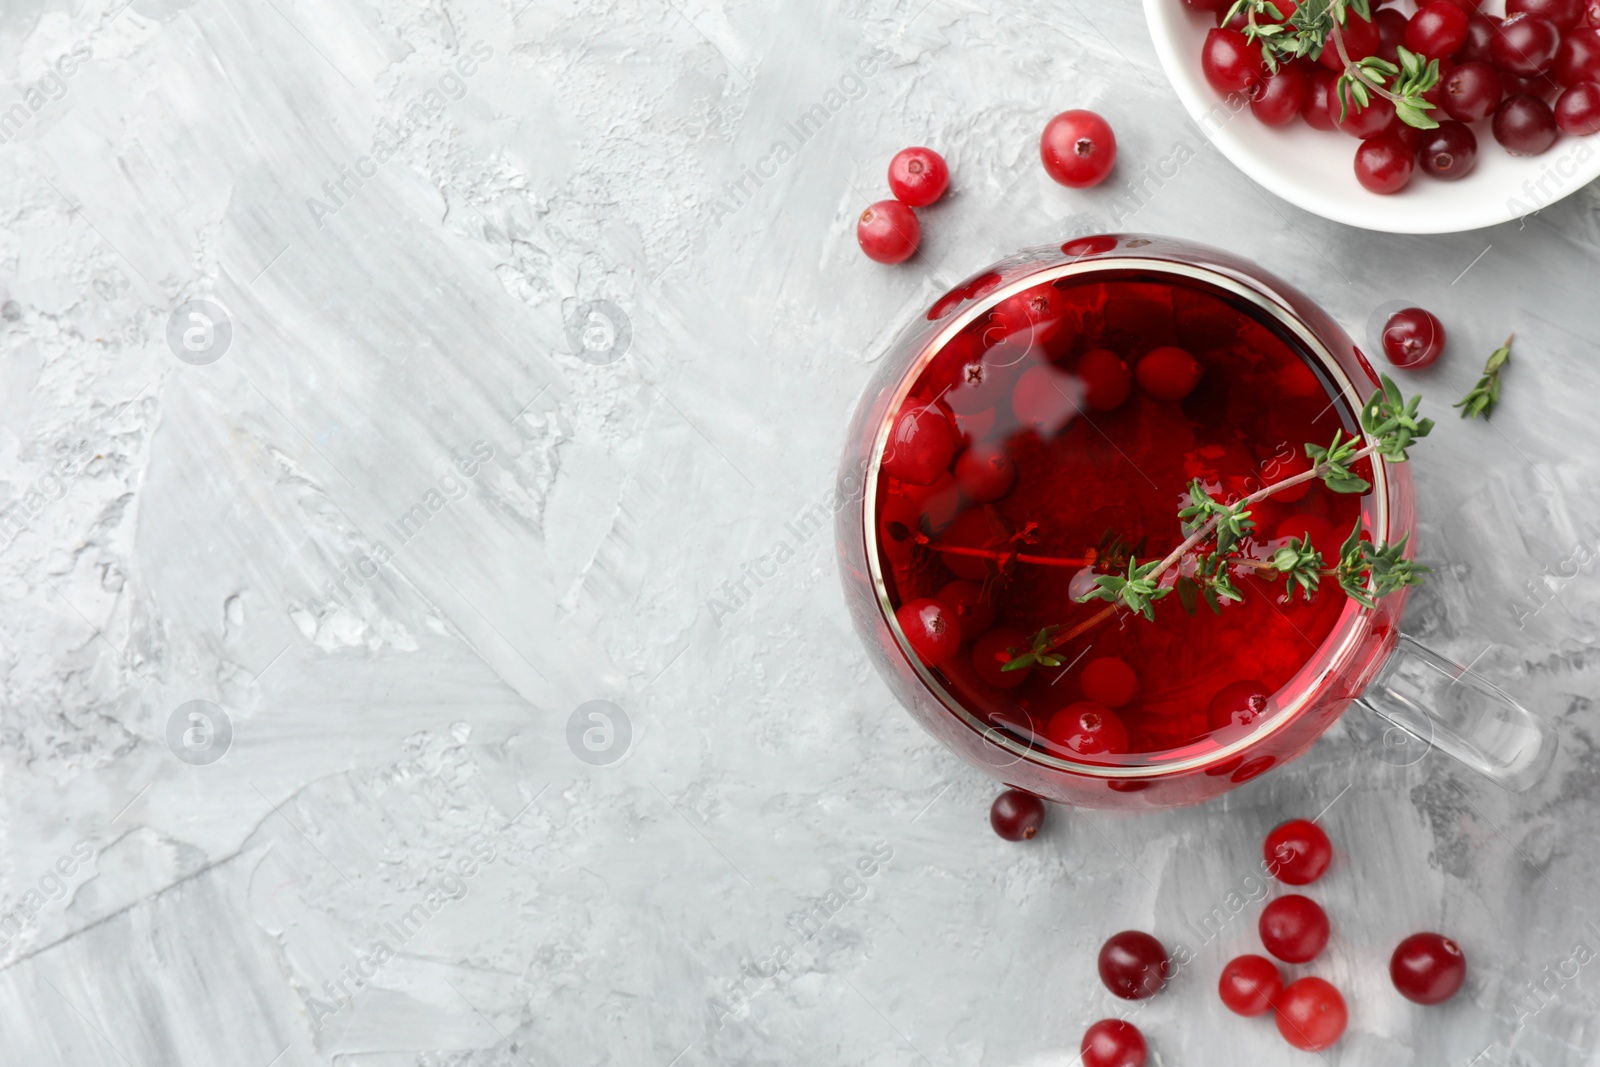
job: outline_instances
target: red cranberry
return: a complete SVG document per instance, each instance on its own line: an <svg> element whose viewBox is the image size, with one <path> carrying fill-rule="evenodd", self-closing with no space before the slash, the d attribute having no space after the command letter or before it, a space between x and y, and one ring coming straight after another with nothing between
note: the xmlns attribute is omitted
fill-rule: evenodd
<svg viewBox="0 0 1600 1067"><path fill-rule="evenodd" d="M1092 410L1109 411L1121 406L1126 400L1131 389L1132 373L1120 357L1106 349L1094 348L1084 352L1073 365L1073 371L1081 384L1084 404Z"/></svg>
<svg viewBox="0 0 1600 1067"><path fill-rule="evenodd" d="M1553 23L1539 16L1523 14L1510 17L1502 23L1491 43L1491 56L1495 65L1503 71L1524 76L1530 76L1542 73L1550 67L1554 60L1560 43L1560 32Z"/></svg>
<svg viewBox="0 0 1600 1067"><path fill-rule="evenodd" d="M1306 97L1302 110L1302 116L1312 128L1324 131L1335 131L1339 107L1336 91L1337 75L1319 66L1308 72Z"/></svg>
<svg viewBox="0 0 1600 1067"><path fill-rule="evenodd" d="M1508 15L1529 14L1547 19L1563 32L1571 29L1578 24L1584 15L1584 0L1507 0L1506 9Z"/></svg>
<svg viewBox="0 0 1600 1067"><path fill-rule="evenodd" d="M1556 119L1549 105L1539 98L1531 95L1518 95L1505 100L1495 112L1491 126L1494 137L1511 155L1531 156L1543 153L1554 143L1558 135Z"/></svg>
<svg viewBox="0 0 1600 1067"><path fill-rule="evenodd" d="M1584 13L1582 24L1592 28L1600 28L1600 0L1589 0L1584 7Z"/></svg>
<svg viewBox="0 0 1600 1067"><path fill-rule="evenodd" d="M961 634L955 613L945 605L933 599L918 599L905 602L896 612L896 619L915 653L928 666L938 666L956 654L961 644Z"/></svg>
<svg viewBox="0 0 1600 1067"><path fill-rule="evenodd" d="M1235 1013L1247 1017L1260 1015L1271 1009L1274 1001L1283 987L1281 975L1275 964L1260 955L1248 954L1236 958L1226 963L1219 980L1219 996L1225 1006Z"/></svg>
<svg viewBox="0 0 1600 1067"><path fill-rule="evenodd" d="M870 205L859 217L857 229L858 243L868 257L879 263L892 264L902 262L915 253L920 241L920 226L911 208L897 200L883 200Z"/></svg>
<svg viewBox="0 0 1600 1067"><path fill-rule="evenodd" d="M1474 122L1490 117L1501 101L1502 89L1500 74L1489 63L1471 62L1458 65L1444 81L1443 108L1451 117L1462 122Z"/></svg>
<svg viewBox="0 0 1600 1067"><path fill-rule="evenodd" d="M1362 141L1356 151L1354 165L1356 177L1363 187L1372 192L1386 195L1398 192L1409 184L1415 170L1415 155L1399 134L1387 134Z"/></svg>
<svg viewBox="0 0 1600 1067"><path fill-rule="evenodd" d="M1379 31L1380 43L1378 53L1380 57L1392 63L1399 63L1399 48L1404 45L1407 26L1409 21L1406 16L1392 8L1383 8L1374 13L1374 20Z"/></svg>
<svg viewBox="0 0 1600 1067"><path fill-rule="evenodd" d="M939 405L910 400L902 408L890 432L882 465L883 470L894 478L919 485L931 485L948 466L957 446L957 434L948 416Z"/></svg>
<svg viewBox="0 0 1600 1067"><path fill-rule="evenodd" d="M976 415L995 406L1002 397L1005 383L995 367L989 365L982 357L980 345L975 341L964 343L961 335L937 356L929 375L946 383L941 389L942 400L956 415Z"/></svg>
<svg viewBox="0 0 1600 1067"><path fill-rule="evenodd" d="M1351 11L1341 29L1345 52L1352 62L1378 54L1381 38L1377 25ZM1318 58L1324 67L1337 73L1344 71L1345 64L1331 35Z"/></svg>
<svg viewBox="0 0 1600 1067"><path fill-rule="evenodd" d="M1103 1019L1091 1025L1085 1033L1080 1046L1080 1060L1083 1067L1146 1067L1148 1054L1146 1041L1136 1026L1120 1019Z"/></svg>
<svg viewBox="0 0 1600 1067"><path fill-rule="evenodd" d="M1271 900L1263 910L1259 920L1259 932L1262 943L1269 953L1281 960L1292 963L1305 963L1316 957L1328 943L1330 928L1326 914L1316 902L1302 895L1290 894Z"/></svg>
<svg viewBox="0 0 1600 1067"><path fill-rule="evenodd" d="M1600 83L1591 81L1576 84L1564 91L1555 106L1554 114L1559 130L1572 135L1584 136L1600 131Z"/></svg>
<svg viewBox="0 0 1600 1067"><path fill-rule="evenodd" d="M1475 165L1477 153L1477 138L1471 129L1463 123L1446 120L1433 130L1425 132L1418 149L1419 163L1425 172L1440 180L1457 180L1469 174Z"/></svg>
<svg viewBox="0 0 1600 1067"><path fill-rule="evenodd" d="M1046 807L1042 799L1030 793L1015 788L1004 791L995 798L990 810L991 826L997 835L1008 841L1021 841L1033 838L1042 826L1046 816Z"/></svg>
<svg viewBox="0 0 1600 1067"><path fill-rule="evenodd" d="M1501 22L1497 17L1480 14L1475 14L1469 17L1466 41L1453 58L1459 63L1478 62L1491 62L1491 43Z"/></svg>
<svg viewBox="0 0 1600 1067"><path fill-rule="evenodd" d="M998 688L1009 689L1021 684L1027 680L1033 668L1026 667L1009 671L1003 670L1013 657L1013 649L1019 652L1030 647L1028 636L1018 630L1002 627L991 630L976 641L973 647L972 660L975 671L983 681Z"/></svg>
<svg viewBox="0 0 1600 1067"><path fill-rule="evenodd" d="M1163 346L1150 351L1137 362L1134 373L1140 388L1150 396L1164 400L1179 400L1189 395L1199 383L1205 368L1186 350L1171 346Z"/></svg>
<svg viewBox="0 0 1600 1067"><path fill-rule="evenodd" d="M919 525L932 533L945 529L959 512L961 504L961 493L954 477L947 472L940 474L929 486L920 486L908 483L900 487L906 496L918 509Z"/></svg>
<svg viewBox="0 0 1600 1067"><path fill-rule="evenodd" d="M949 464L959 444L959 434L947 408L941 401L928 402L915 395L905 400L890 432L885 448L883 463L884 471L900 481L917 486L932 485L946 475Z"/></svg>
<svg viewBox="0 0 1600 1067"><path fill-rule="evenodd" d="M1028 338L1038 344L1048 344L1061 329L1069 300L1064 292L1051 284L1038 285L1007 298L994 308L992 321L1005 336L1029 330Z"/></svg>
<svg viewBox="0 0 1600 1067"><path fill-rule="evenodd" d="M1277 72L1256 85L1251 101L1251 111L1262 124L1274 127L1286 125L1298 117L1305 101L1307 90L1307 79L1303 68L1293 63L1280 66Z"/></svg>
<svg viewBox="0 0 1600 1067"><path fill-rule="evenodd" d="M1291 885L1305 885L1314 882L1324 874L1332 861L1332 845L1325 832L1314 822L1304 819L1294 819L1276 826L1266 837L1263 846L1264 858L1278 880Z"/></svg>
<svg viewBox="0 0 1600 1067"><path fill-rule="evenodd" d="M1417 933L1406 938L1397 947L1391 959L1390 973L1393 984L1402 995L1413 1002L1427 1005L1438 1004L1453 997L1463 984L1467 968L1465 956L1456 942L1437 933Z"/></svg>
<svg viewBox="0 0 1600 1067"><path fill-rule="evenodd" d="M1074 419L1078 411L1078 382L1051 366L1037 365L1031 367L1018 378L1012 394L1012 409L1023 428L1032 430L1045 437L1051 437L1064 430Z"/></svg>
<svg viewBox="0 0 1600 1067"><path fill-rule="evenodd" d="M1322 978L1306 977L1293 982L1284 989L1275 1002L1276 1022L1280 1033L1291 1046L1304 1051L1319 1051L1330 1047L1343 1035L1347 1022L1347 1009L1343 998L1336 988Z"/></svg>
<svg viewBox="0 0 1600 1067"><path fill-rule="evenodd" d="M1406 27L1405 44L1407 48L1427 58L1443 58L1452 55L1467 41L1469 14L1450 0L1432 0L1421 5Z"/></svg>
<svg viewBox="0 0 1600 1067"><path fill-rule="evenodd" d="M1420 369L1432 364L1443 351L1446 335L1443 326L1437 317L1423 308L1405 308L1390 316L1385 325L1382 337L1382 345L1386 358L1397 367L1409 369Z"/></svg>
<svg viewBox="0 0 1600 1067"><path fill-rule="evenodd" d="M1126 729L1118 716L1104 705L1087 701L1072 704L1054 714L1046 723L1044 734L1047 741L1078 756L1126 753L1128 740Z"/></svg>
<svg viewBox="0 0 1600 1067"><path fill-rule="evenodd" d="M1185 6L1192 10L1212 14L1222 13L1232 6L1232 0L1183 0Z"/></svg>
<svg viewBox="0 0 1600 1067"><path fill-rule="evenodd" d="M1170 972L1170 960L1162 944L1150 934L1139 931L1124 931L1114 935L1105 942L1098 956L1098 969L1101 980L1109 991L1122 999L1139 1000L1153 996L1165 986Z"/></svg>
<svg viewBox="0 0 1600 1067"><path fill-rule="evenodd" d="M995 607L985 595L983 585L977 581L962 579L954 579L940 588L934 598L955 612L963 639L969 641L973 640L987 632L993 624L995 617Z"/></svg>
<svg viewBox="0 0 1600 1067"><path fill-rule="evenodd" d="M1585 81L1600 81L1600 31L1583 27L1567 34L1559 46L1553 69L1556 81L1564 87Z"/></svg>
<svg viewBox="0 0 1600 1067"><path fill-rule="evenodd" d="M1079 677L1079 688L1085 699L1109 708L1121 707L1133 699L1138 687L1138 678L1132 668L1122 659L1109 656L1103 656L1091 660L1086 664Z"/></svg>
<svg viewBox="0 0 1600 1067"><path fill-rule="evenodd" d="M1547 74L1528 76L1516 75L1501 71L1502 91L1502 99L1520 95L1530 95L1543 99L1560 86Z"/></svg>
<svg viewBox="0 0 1600 1067"><path fill-rule="evenodd" d="M903 203L915 207L927 206L938 200L948 188L949 174L947 164L939 154L926 147L911 147L901 151L892 158L888 170L888 182L892 194Z"/></svg>
<svg viewBox="0 0 1600 1067"><path fill-rule="evenodd" d="M1263 719L1269 711L1270 694L1262 682L1251 680L1231 682L1218 690L1209 703L1207 711L1207 725L1210 730L1216 731L1234 727L1251 727Z"/></svg>
<svg viewBox="0 0 1600 1067"><path fill-rule="evenodd" d="M1040 150L1044 167L1052 179L1073 189L1093 186L1104 180L1114 166L1117 151L1116 140L1111 128L1102 117L1091 111L1076 109L1057 114L1047 125L1041 138Z"/></svg>
<svg viewBox="0 0 1600 1067"><path fill-rule="evenodd" d="M1352 102L1345 112L1343 119L1339 119L1338 102L1336 97L1332 105L1336 123L1339 129L1346 133L1363 140L1379 136L1389 131L1397 121L1394 105L1386 99L1374 95L1365 108L1359 108Z"/></svg>
<svg viewBox="0 0 1600 1067"><path fill-rule="evenodd" d="M1219 94L1226 95L1246 90L1266 76L1266 65L1259 45L1248 40L1244 34L1234 29L1217 28L1209 30L1201 52L1202 70L1208 82Z"/></svg>
<svg viewBox="0 0 1600 1067"><path fill-rule="evenodd" d="M956 483L968 500L977 503L994 502L1007 494L1015 483L1016 468L1002 445L980 441L967 449L957 459L954 471Z"/></svg>

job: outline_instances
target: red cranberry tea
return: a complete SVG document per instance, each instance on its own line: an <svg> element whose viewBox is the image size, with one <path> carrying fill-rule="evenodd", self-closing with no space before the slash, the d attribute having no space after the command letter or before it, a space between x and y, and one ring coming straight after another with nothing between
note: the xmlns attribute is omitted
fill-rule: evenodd
<svg viewBox="0 0 1600 1067"><path fill-rule="evenodd" d="M1090 763L1142 763L1191 757L1235 740L1275 711L1274 696L1311 658L1350 603L1340 596L1286 599L1282 583L1255 577L1248 560L1264 561L1293 537L1308 538L1332 560L1359 515L1360 497L1330 493L1319 481L1302 484L1257 504L1237 579L1243 600L1212 606L1188 597L1165 597L1151 622L1097 601L1078 603L1098 575L1126 572L1130 553L1142 562L1169 554L1182 539L1177 514L1194 479L1227 502L1309 468L1304 443L1326 441L1355 422L1295 346L1224 294L1131 272L1111 280L1058 279L1009 298L969 325L928 362L891 430L876 502L879 551L891 604L912 648L953 697L991 725L1058 757ZM1004 669L1045 629L1062 666Z"/></svg>

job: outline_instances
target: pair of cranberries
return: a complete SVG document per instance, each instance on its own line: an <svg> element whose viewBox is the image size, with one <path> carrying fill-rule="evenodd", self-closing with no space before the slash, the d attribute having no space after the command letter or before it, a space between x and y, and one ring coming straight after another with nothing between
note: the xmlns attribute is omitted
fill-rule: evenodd
<svg viewBox="0 0 1600 1067"><path fill-rule="evenodd" d="M1201 51L1202 72L1219 95L1247 94L1254 117L1270 126L1285 126L1300 116L1315 129L1341 131L1362 140L1353 160L1357 180L1372 193L1393 194L1407 187L1418 169L1440 180L1458 180L1475 169L1480 137L1471 124L1487 121L1493 138L1512 155L1536 155L1548 150L1562 132L1580 136L1600 131L1600 8L1580 0L1509 0L1505 20L1479 13L1473 0L1424 0L1410 18L1392 7L1378 9L1370 20L1351 14L1341 32L1351 61L1376 56L1397 63L1400 46L1440 65L1440 83L1423 96L1435 107L1436 130L1419 130L1400 121L1390 100L1375 95L1368 107L1343 114L1335 87L1344 62L1331 42L1316 60L1300 59L1270 72L1260 46L1245 36L1243 15L1227 20L1232 4L1222 0L1184 0L1188 7L1213 14L1221 25L1209 31Z"/></svg>
<svg viewBox="0 0 1600 1067"><path fill-rule="evenodd" d="M949 184L949 171L946 162L937 152L925 147L911 147L898 152L891 161L888 170L888 181L894 198L873 203L858 217L857 241L867 256L877 262L888 264L901 263L915 253L920 243L921 228L913 208L931 205L943 195Z"/></svg>

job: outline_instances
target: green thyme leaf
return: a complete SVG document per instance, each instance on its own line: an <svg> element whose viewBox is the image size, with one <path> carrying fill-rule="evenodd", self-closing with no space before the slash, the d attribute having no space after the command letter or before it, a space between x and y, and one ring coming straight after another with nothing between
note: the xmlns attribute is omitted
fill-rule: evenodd
<svg viewBox="0 0 1600 1067"><path fill-rule="evenodd" d="M1504 345L1493 352L1486 362L1483 374L1474 387L1459 401L1452 406L1461 409L1462 418L1482 417L1487 421L1500 395L1500 372L1509 361L1514 335L1507 338Z"/></svg>

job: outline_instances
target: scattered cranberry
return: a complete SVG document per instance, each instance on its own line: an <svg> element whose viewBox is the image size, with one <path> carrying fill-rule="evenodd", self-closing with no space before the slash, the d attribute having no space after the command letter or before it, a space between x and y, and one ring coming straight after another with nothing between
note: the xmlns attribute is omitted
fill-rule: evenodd
<svg viewBox="0 0 1600 1067"><path fill-rule="evenodd" d="M1166 400L1180 400L1193 391L1203 374L1204 368L1187 350L1173 346L1164 346L1152 350L1137 362L1134 373L1141 389L1154 398Z"/></svg>
<svg viewBox="0 0 1600 1067"><path fill-rule="evenodd" d="M1270 695L1260 681L1248 680L1230 683L1219 690L1210 701L1207 712L1207 725L1213 732L1232 727L1251 727L1265 717L1269 709Z"/></svg>
<svg viewBox="0 0 1600 1067"><path fill-rule="evenodd" d="M1490 45L1491 57L1495 65L1505 72L1526 76L1541 74L1550 67L1554 60L1560 43L1560 34L1554 23L1535 15L1513 15L1502 23Z"/></svg>
<svg viewBox="0 0 1600 1067"><path fill-rule="evenodd" d="M1266 862L1274 868L1273 874L1279 881L1292 885L1306 885L1315 881L1325 873L1332 860L1332 845L1325 832L1311 820L1295 819L1276 826L1264 840L1263 851Z"/></svg>
<svg viewBox="0 0 1600 1067"><path fill-rule="evenodd" d="M948 467L958 443L956 431L949 418L939 405L910 401L901 409L890 432L882 467L886 473L902 481L920 485L931 485Z"/></svg>
<svg viewBox="0 0 1600 1067"><path fill-rule="evenodd" d="M1381 43L1380 33L1376 24L1350 11L1341 31L1346 53L1352 62L1360 60L1377 54ZM1331 36L1318 57L1323 66L1337 73L1342 73L1346 66Z"/></svg>
<svg viewBox="0 0 1600 1067"><path fill-rule="evenodd" d="M1079 687L1085 699L1109 708L1121 707L1129 702L1137 692L1138 678L1132 668L1120 658L1107 656L1089 660L1079 677Z"/></svg>
<svg viewBox="0 0 1600 1067"><path fill-rule="evenodd" d="M879 263L892 264L902 262L915 253L920 241L920 226L912 209L898 200L878 201L870 206L859 217L857 229L858 243L868 257Z"/></svg>
<svg viewBox="0 0 1600 1067"><path fill-rule="evenodd" d="M1362 141L1356 152L1354 166L1357 179L1363 187L1375 193L1386 195L1398 192L1409 184L1415 169L1415 153L1398 134L1387 134Z"/></svg>
<svg viewBox="0 0 1600 1067"><path fill-rule="evenodd" d="M1126 752L1128 739L1126 729L1120 718L1106 706L1090 701L1082 701L1070 705L1054 714L1045 725L1044 736L1050 742L1076 755L1088 756Z"/></svg>
<svg viewBox="0 0 1600 1067"><path fill-rule="evenodd" d="M962 641L956 614L945 605L933 599L917 599L905 602L896 612L896 619L915 653L927 666L936 666L948 660L958 652Z"/></svg>
<svg viewBox="0 0 1600 1067"><path fill-rule="evenodd" d="M1491 126L1495 138L1511 155L1526 156L1537 155L1547 150L1555 141L1559 132L1555 116L1548 104L1538 97L1524 94L1506 99L1495 112Z"/></svg>
<svg viewBox="0 0 1600 1067"><path fill-rule="evenodd" d="M1007 841L1021 841L1033 838L1041 828L1046 816L1046 806L1042 799L1035 795L1019 789L1012 788L1004 791L997 796L990 809L990 823L996 834Z"/></svg>
<svg viewBox="0 0 1600 1067"><path fill-rule="evenodd" d="M1263 946L1274 956L1289 963L1305 963L1316 957L1327 944L1330 928L1326 913L1315 901L1298 894L1290 894L1272 900L1264 908L1259 921L1259 931Z"/></svg>
<svg viewBox="0 0 1600 1067"><path fill-rule="evenodd" d="M1468 62L1455 67L1443 82L1444 90L1441 101L1443 109L1453 118L1462 122L1475 122L1489 117L1502 100L1501 76L1492 65L1482 62Z"/></svg>
<svg viewBox="0 0 1600 1067"><path fill-rule="evenodd" d="M1584 14L1583 0L1507 0L1506 9L1508 15L1529 14L1547 19L1563 32L1570 30L1580 22Z"/></svg>
<svg viewBox="0 0 1600 1067"><path fill-rule="evenodd" d="M1296 64L1281 65L1274 74L1255 85L1250 106L1255 117L1265 125L1276 127L1289 124L1299 116L1307 95L1307 78L1304 70Z"/></svg>
<svg viewBox="0 0 1600 1067"><path fill-rule="evenodd" d="M1165 949L1155 937L1141 931L1124 931L1114 935L1105 942L1098 956L1098 970L1102 981L1110 992L1123 999L1138 1000L1153 996L1165 986L1170 970L1170 961Z"/></svg>
<svg viewBox="0 0 1600 1067"><path fill-rule="evenodd" d="M1046 172L1058 183L1073 188L1086 188L1098 184L1111 172L1116 159L1116 140L1111 128L1102 117L1091 111L1076 109L1057 114L1047 125L1041 138L1040 151Z"/></svg>
<svg viewBox="0 0 1600 1067"><path fill-rule="evenodd" d="M899 200L912 207L923 207L936 202L948 188L949 172L945 160L937 153L926 147L911 147L901 151L892 158L888 170L888 181L891 193Z"/></svg>
<svg viewBox="0 0 1600 1067"><path fill-rule="evenodd" d="M1600 81L1600 31L1585 28L1566 34L1559 47L1552 72L1557 82L1565 87L1584 81Z"/></svg>
<svg viewBox="0 0 1600 1067"><path fill-rule="evenodd" d="M1445 58L1456 52L1467 41L1469 14L1450 0L1432 0L1421 5L1406 27L1405 44L1407 48L1427 58Z"/></svg>
<svg viewBox="0 0 1600 1067"><path fill-rule="evenodd" d="M1208 82L1219 93L1225 95L1244 91L1266 76L1266 67L1260 46L1248 40L1243 33L1233 29L1218 28L1208 31L1201 53L1202 70Z"/></svg>
<svg viewBox="0 0 1600 1067"><path fill-rule="evenodd" d="M1389 100L1374 95L1365 108L1359 108L1352 103L1345 111L1343 119L1339 118L1339 104L1336 97L1332 104L1333 114L1337 128L1350 135L1364 140L1379 136L1391 129L1397 122L1394 106Z"/></svg>
<svg viewBox="0 0 1600 1067"><path fill-rule="evenodd" d="M1270 1009L1283 987L1282 977L1276 965L1264 957L1248 953L1226 963L1219 980L1219 996L1225 1006L1235 1013L1247 1017L1261 1015Z"/></svg>
<svg viewBox="0 0 1600 1067"><path fill-rule="evenodd" d="M1600 83L1591 81L1578 83L1565 90L1557 101L1553 114L1561 132L1579 136L1584 136L1600 131Z"/></svg>
<svg viewBox="0 0 1600 1067"><path fill-rule="evenodd" d="M966 449L957 460L954 470L955 480L965 498L976 503L988 503L998 500L1009 492L1015 482L1017 469L1000 443L980 442Z"/></svg>
<svg viewBox="0 0 1600 1067"><path fill-rule="evenodd" d="M1141 1032L1133 1024L1117 1019L1104 1019L1087 1028L1080 1047L1080 1059L1083 1067L1146 1067L1148 1053L1146 1042Z"/></svg>
<svg viewBox="0 0 1600 1067"><path fill-rule="evenodd" d="M1338 128L1336 120L1339 113L1339 105L1336 93L1337 75L1319 66L1311 70L1308 75L1306 99L1302 109L1302 116L1312 128L1324 131L1332 131Z"/></svg>
<svg viewBox="0 0 1600 1067"><path fill-rule="evenodd" d="M1436 316L1424 309L1412 307L1396 312L1386 322L1382 337L1382 344L1386 358L1397 367L1409 369L1421 369L1435 362L1444 349L1446 337L1442 324Z"/></svg>
<svg viewBox="0 0 1600 1067"><path fill-rule="evenodd" d="M1501 22L1497 17L1481 14L1474 14L1469 17L1466 41L1453 57L1457 63L1480 62L1491 62L1491 43Z"/></svg>
<svg viewBox="0 0 1600 1067"><path fill-rule="evenodd" d="M1347 1009L1343 998L1336 988L1322 978L1306 977L1287 985L1275 1002L1276 1021L1280 1033L1291 1046L1304 1051L1320 1051L1331 1046L1343 1035L1347 1021Z"/></svg>
<svg viewBox="0 0 1600 1067"><path fill-rule="evenodd" d="M1109 411L1121 406L1126 400L1131 390L1132 374L1125 362L1116 354L1106 349L1093 348L1083 353L1074 364L1073 370L1082 387L1084 404L1092 410Z"/></svg>
<svg viewBox="0 0 1600 1067"><path fill-rule="evenodd" d="M1467 967L1465 957L1457 943L1437 933L1418 933L1405 938L1397 947L1391 959L1390 973L1393 984L1402 995L1413 1002L1427 1005L1438 1004L1453 997L1464 982Z"/></svg>
<svg viewBox="0 0 1600 1067"><path fill-rule="evenodd" d="M1009 689L1021 684L1027 680L1033 668L1026 667L1008 671L1003 669L1012 657L1011 649L1023 650L1030 647L1028 636L1017 630L1003 627L991 630L976 641L973 647L972 658L974 669L983 681L998 688Z"/></svg>
<svg viewBox="0 0 1600 1067"><path fill-rule="evenodd" d="M1440 180L1457 180L1469 174L1475 165L1477 154L1477 139L1471 128L1460 122L1446 120L1433 130L1425 132L1418 150L1419 163L1425 172Z"/></svg>

